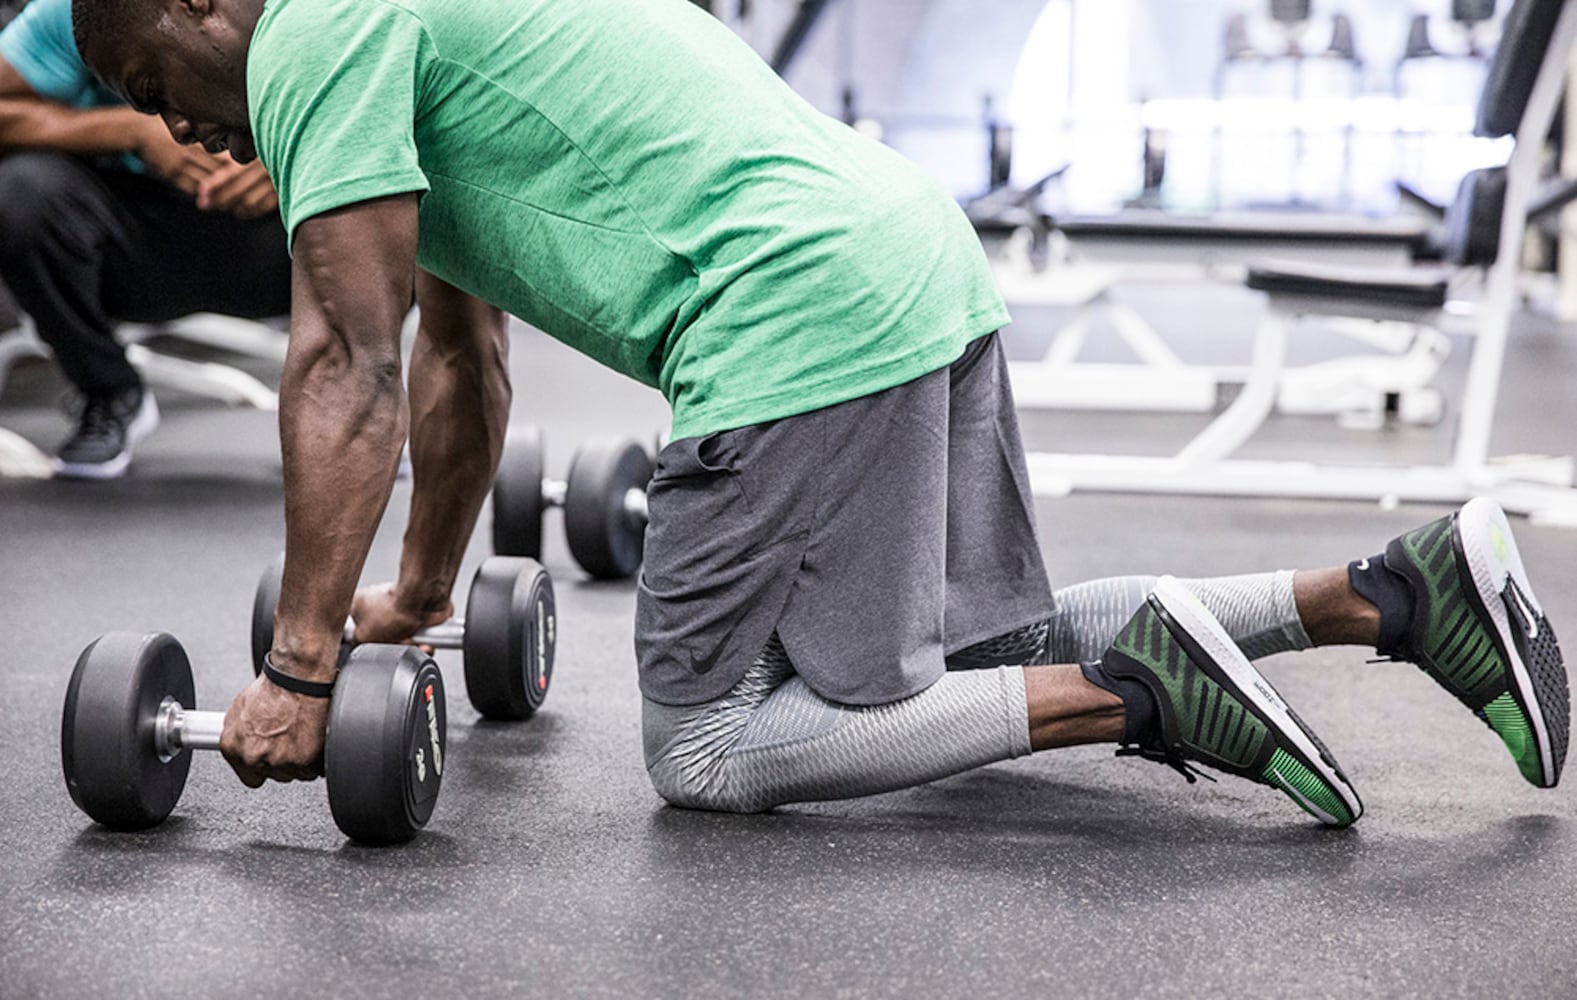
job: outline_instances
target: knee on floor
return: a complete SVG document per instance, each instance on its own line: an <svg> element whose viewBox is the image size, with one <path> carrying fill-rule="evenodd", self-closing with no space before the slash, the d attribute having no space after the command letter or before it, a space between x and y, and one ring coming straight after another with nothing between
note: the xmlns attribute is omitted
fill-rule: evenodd
<svg viewBox="0 0 1577 1000"><path fill-rule="evenodd" d="M682 765L671 757L653 762L647 769L654 791L668 804L680 808L741 814L761 812L771 808L772 804L750 794L748 790L727 779L725 762L713 761L711 766L703 768Z"/></svg>

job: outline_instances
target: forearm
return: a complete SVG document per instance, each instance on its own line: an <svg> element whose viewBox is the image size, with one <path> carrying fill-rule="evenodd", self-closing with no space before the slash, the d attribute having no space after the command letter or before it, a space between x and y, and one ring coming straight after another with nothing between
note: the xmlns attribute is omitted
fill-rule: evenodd
<svg viewBox="0 0 1577 1000"><path fill-rule="evenodd" d="M425 318L412 353L410 395L412 424L410 437L414 485L398 588L402 600L416 613L431 613L446 608L469 538L492 483L501 452L511 398L503 316L475 308L468 327L461 333L435 331Z"/></svg>
<svg viewBox="0 0 1577 1000"><path fill-rule="evenodd" d="M319 351L297 351L294 341L311 336L293 328L290 357L281 378L281 443L285 488L286 560L274 642L276 664L287 672L306 677L330 676L362 567L392 490L408 420L397 355L392 359L354 359L338 350L338 341Z"/></svg>
<svg viewBox="0 0 1577 1000"><path fill-rule="evenodd" d="M51 150L79 155L95 155L137 151L140 147L140 137L146 125L138 113L128 108L104 108L78 110L40 99L24 98L0 98L0 149L30 148Z"/></svg>
<svg viewBox="0 0 1577 1000"><path fill-rule="evenodd" d="M276 666L288 673L321 681L330 679L363 564L391 492L410 417L401 375L399 330L412 296L416 212L414 197L365 203L308 220L296 233L290 346L280 385L280 423L285 492L286 556L273 645Z"/></svg>

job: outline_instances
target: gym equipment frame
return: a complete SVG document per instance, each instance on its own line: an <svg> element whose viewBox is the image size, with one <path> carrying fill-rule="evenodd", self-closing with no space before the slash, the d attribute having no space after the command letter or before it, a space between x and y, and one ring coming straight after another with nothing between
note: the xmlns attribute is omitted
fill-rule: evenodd
<svg viewBox="0 0 1577 1000"><path fill-rule="evenodd" d="M1507 30L1480 107L1479 134L1516 134L1506 173L1506 195L1499 229L1498 254L1485 275L1483 295L1478 304L1467 383L1460 402L1450 460L1428 465L1346 465L1313 461L1235 459L1231 457L1262 423L1274 405L1283 372L1289 318L1333 310L1309 296L1273 292L1247 380L1238 398L1183 448L1172 456L1030 453L1027 460L1036 494L1055 497L1077 490L1147 493L1435 502L1451 503L1482 495L1496 499L1506 509L1545 523L1577 528L1577 498L1570 456L1496 460L1489 456L1490 437L1519 279L1520 255L1543 148L1564 85L1571 52L1577 40L1577 0L1565 0L1555 12L1538 0L1519 0L1507 17ZM1537 68L1518 116L1512 100L1489 89L1532 69ZM1384 317L1344 307L1339 315L1419 321L1417 307Z"/></svg>

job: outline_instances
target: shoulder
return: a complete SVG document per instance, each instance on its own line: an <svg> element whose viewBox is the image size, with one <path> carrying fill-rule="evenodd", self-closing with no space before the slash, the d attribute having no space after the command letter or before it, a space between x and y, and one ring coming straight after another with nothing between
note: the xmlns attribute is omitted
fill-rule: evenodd
<svg viewBox="0 0 1577 1000"><path fill-rule="evenodd" d="M297 80L335 73L351 65L395 57L403 47L399 40L423 33L421 18L408 5L390 0L269 0L254 32L247 56L248 86L253 87L270 81Z"/></svg>
<svg viewBox="0 0 1577 1000"><path fill-rule="evenodd" d="M72 31L71 0L31 0L0 32L0 55L42 96L68 102L76 100L93 87L95 81L78 53Z"/></svg>
<svg viewBox="0 0 1577 1000"><path fill-rule="evenodd" d="M71 0L32 0L17 9L13 8L5 21L0 37L23 35L31 45L44 45L51 49L69 53L72 58L80 62L72 35Z"/></svg>
<svg viewBox="0 0 1577 1000"><path fill-rule="evenodd" d="M316 50L331 46L327 39L362 39L374 44L380 25L404 22L420 23L421 17L416 5L398 0L268 0L254 30L253 45L263 42L286 47ZM314 34L300 36L294 33L304 28L311 28Z"/></svg>

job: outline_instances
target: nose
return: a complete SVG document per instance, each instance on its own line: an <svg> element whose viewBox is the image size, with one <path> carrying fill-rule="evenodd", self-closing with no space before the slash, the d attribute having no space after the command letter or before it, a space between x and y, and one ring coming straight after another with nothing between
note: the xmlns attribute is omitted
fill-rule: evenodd
<svg viewBox="0 0 1577 1000"><path fill-rule="evenodd" d="M173 139L180 144L187 145L197 142L197 138L194 126L191 120L185 116L171 111L163 111L159 114L164 121Z"/></svg>

